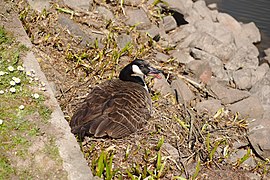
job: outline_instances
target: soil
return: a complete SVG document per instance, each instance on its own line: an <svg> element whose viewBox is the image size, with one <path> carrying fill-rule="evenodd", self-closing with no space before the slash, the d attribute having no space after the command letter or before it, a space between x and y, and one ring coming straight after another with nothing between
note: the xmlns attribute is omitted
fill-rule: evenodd
<svg viewBox="0 0 270 180"><path fill-rule="evenodd" d="M228 154L232 153L238 149L233 145L238 141L246 146L240 148L248 148L248 142L245 135L247 131L245 121L237 118L237 115L226 112L221 113L215 117L205 114L198 114L191 104L177 104L174 97L163 97L159 93L151 91L154 108L153 116L142 130L125 138L118 139L86 137L81 144L81 148L95 175L97 168L97 161L102 151L108 152L109 155L113 155L113 168L115 172L115 178L130 179L129 173L139 176L140 174L145 178L151 175L163 179L171 179L175 176L182 176L188 178L196 177L196 164L201 161L201 170L198 174L198 179L213 179L220 178L225 179L231 177L241 179L249 179L247 173L254 169L249 167L244 168L238 163L230 163L224 155L225 149L228 149ZM148 60L153 66L164 70L169 81L185 71L183 66L175 62L156 62L152 57L154 50L167 51L150 40L147 36L140 33L136 30L126 26L121 21L115 22L104 21L101 15L95 13L76 15L65 14L56 10L56 7L67 8L62 2L55 4L47 11L39 14L31 9L23 1L14 6L20 15L26 31L31 39L34 46L33 49L47 78L55 89L55 94L68 122L75 110L94 85L111 78L116 78L119 71L123 66L136 57ZM57 23L60 16L71 18L83 29L91 28L97 31L101 29L106 33L104 41L99 47L85 46L80 43L80 39ZM118 58L114 58L116 53L120 51L117 47L116 38L121 33L129 34L135 42L131 50L127 51ZM195 102L207 95L195 87L190 86L196 96ZM109 8L121 17L122 9L116 4L110 4ZM157 165L157 158L160 151L164 167L163 172ZM163 146L159 149L157 144L163 140L170 145L170 149ZM43 138L36 139L34 144L42 146ZM43 169L50 171L50 159L45 159L48 169ZM149 87L153 87L153 80L148 78ZM86 23L95 21L98 28ZM36 155L35 159L42 159L44 155ZM173 150L177 152L175 157L169 152ZM261 171L257 170L260 175L265 175Z"/></svg>

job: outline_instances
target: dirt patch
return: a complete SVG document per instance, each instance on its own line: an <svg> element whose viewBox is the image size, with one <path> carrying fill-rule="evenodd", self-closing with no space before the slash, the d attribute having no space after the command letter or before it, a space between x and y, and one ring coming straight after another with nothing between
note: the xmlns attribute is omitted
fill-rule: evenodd
<svg viewBox="0 0 270 180"><path fill-rule="evenodd" d="M25 118L30 122L36 124L36 129L32 130L32 136L25 136L28 143L29 143L29 147L27 147L27 150L23 156L15 156L21 151L22 147L18 146L15 150L9 152L8 158L11 159L11 164L16 170L15 174L12 178L27 178L31 177L34 178L57 179L66 179L67 173L63 169L62 165L62 161L59 155L58 149L55 143L54 137L51 131L52 127L48 124L43 124L43 120L40 116L38 112L28 116Z"/></svg>

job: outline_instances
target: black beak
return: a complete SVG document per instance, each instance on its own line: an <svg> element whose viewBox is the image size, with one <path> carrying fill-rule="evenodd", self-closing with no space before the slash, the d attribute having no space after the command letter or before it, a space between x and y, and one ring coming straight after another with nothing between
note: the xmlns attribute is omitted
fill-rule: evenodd
<svg viewBox="0 0 270 180"><path fill-rule="evenodd" d="M163 77L159 74L163 71L161 71L152 67L148 67L150 71L149 71L148 75L151 75L155 77L156 78L160 79Z"/></svg>
<svg viewBox="0 0 270 180"><path fill-rule="evenodd" d="M157 74L161 73L161 71L152 67L148 67L150 71L149 72L148 74Z"/></svg>

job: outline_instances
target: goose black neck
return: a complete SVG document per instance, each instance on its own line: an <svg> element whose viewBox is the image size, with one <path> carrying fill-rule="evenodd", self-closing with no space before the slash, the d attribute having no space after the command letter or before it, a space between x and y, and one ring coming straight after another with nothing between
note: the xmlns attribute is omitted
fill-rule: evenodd
<svg viewBox="0 0 270 180"><path fill-rule="evenodd" d="M121 70L119 77L120 80L124 81L128 81L137 83L143 86L145 86L144 79L143 81L142 77L136 76L131 75L133 74L132 68L131 66L127 66Z"/></svg>

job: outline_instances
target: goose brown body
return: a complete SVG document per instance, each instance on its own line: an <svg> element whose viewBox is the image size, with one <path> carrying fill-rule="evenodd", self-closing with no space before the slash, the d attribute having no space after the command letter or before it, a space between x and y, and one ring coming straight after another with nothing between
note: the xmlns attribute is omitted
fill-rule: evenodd
<svg viewBox="0 0 270 180"><path fill-rule="evenodd" d="M106 81L93 88L85 100L72 117L70 124L72 133L77 134L81 139L86 135L93 135L97 137L109 136L113 138L120 138L135 132L139 129L141 129L150 117L152 108L151 99L146 85L143 78L147 75L153 75L157 78L160 71L152 67L146 62L140 59L136 59L122 69L119 75L119 79L117 79Z"/></svg>
<svg viewBox="0 0 270 180"><path fill-rule="evenodd" d="M119 79L115 79L100 84L93 89L89 94L81 106L72 118L71 122L72 132L82 137L89 134L92 134L96 137L102 137L107 135L113 138L120 138L128 135L134 132L143 127L143 126L150 117L151 113L151 109L152 105L150 96L146 89L141 85L137 83L133 82L123 81Z"/></svg>

